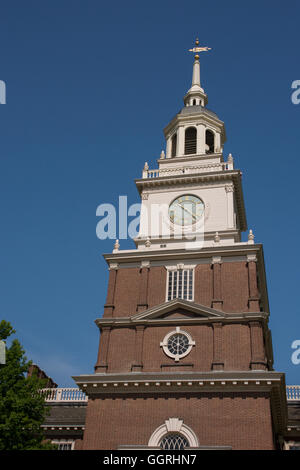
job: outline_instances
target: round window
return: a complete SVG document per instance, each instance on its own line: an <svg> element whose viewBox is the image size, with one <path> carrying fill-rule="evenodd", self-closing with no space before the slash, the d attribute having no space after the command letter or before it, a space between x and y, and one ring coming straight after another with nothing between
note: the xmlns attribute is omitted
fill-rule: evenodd
<svg viewBox="0 0 300 470"><path fill-rule="evenodd" d="M187 332L180 330L180 327L177 327L175 331L173 331L166 335L164 339L160 344L164 351L166 355L177 361L182 358L186 356L191 350L195 343Z"/></svg>
<svg viewBox="0 0 300 470"><path fill-rule="evenodd" d="M187 336L181 333L175 333L170 336L168 340L168 349L172 354L181 356L186 352L189 347L189 340Z"/></svg>

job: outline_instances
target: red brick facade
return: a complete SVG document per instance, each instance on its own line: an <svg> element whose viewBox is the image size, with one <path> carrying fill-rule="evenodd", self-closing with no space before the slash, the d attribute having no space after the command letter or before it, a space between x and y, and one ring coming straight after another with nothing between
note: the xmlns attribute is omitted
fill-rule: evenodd
<svg viewBox="0 0 300 470"><path fill-rule="evenodd" d="M260 279L256 270L257 263L244 260L196 264L194 274L194 302L176 300L166 303L167 266L151 266L151 262L141 267L122 267L122 262L109 271L108 291L103 318L96 321L101 331L98 357L95 367L96 375L87 377L86 390L89 396L82 449L116 449L122 446L147 446L153 432L171 418L179 418L195 433L200 447L228 446L233 449L274 449L279 445L274 426L280 428L280 422L274 418L274 393L280 394L283 378L276 376L277 384L276 393L272 392L274 385L272 366L272 348L268 326L268 314L260 311L263 304L259 287ZM191 336L194 344L190 352L177 362L166 354L161 344L167 334L179 327Z"/></svg>
<svg viewBox="0 0 300 470"><path fill-rule="evenodd" d="M227 396L205 396L187 397L183 396L163 398L158 396L144 399L137 396L124 399L124 397L96 399L89 402L86 421L86 428L84 436L84 449L116 449L121 445L147 445L151 435L165 420L174 415L184 417L184 422L196 433L200 446L230 446L233 450L244 449L274 449L270 405L268 397L232 394Z"/></svg>
<svg viewBox="0 0 300 470"><path fill-rule="evenodd" d="M211 308L216 301L219 308L226 312L236 312L259 311L258 295L256 277L256 263L250 263L244 262L227 262L220 264L198 264L195 269L195 287L194 302ZM104 317L126 317L134 315L142 305L148 308L164 303L166 299L167 270L163 265L140 269L139 267L115 269L110 270L108 289ZM219 275L214 274L217 269ZM254 297L256 301L251 302Z"/></svg>

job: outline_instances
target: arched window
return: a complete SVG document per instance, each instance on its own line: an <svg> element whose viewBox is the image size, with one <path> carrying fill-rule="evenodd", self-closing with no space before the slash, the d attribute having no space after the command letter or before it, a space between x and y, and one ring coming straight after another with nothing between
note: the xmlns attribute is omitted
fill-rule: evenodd
<svg viewBox="0 0 300 470"><path fill-rule="evenodd" d="M188 447L189 447L189 443L185 437L184 436L177 433L169 433L163 437L160 443L160 448L166 450L182 450Z"/></svg>
<svg viewBox="0 0 300 470"><path fill-rule="evenodd" d="M187 447L192 448L199 447L199 443L197 438L193 430L184 424L182 419L176 418L169 418L165 423L160 426L154 431L149 440L148 445L150 447L160 447L161 449L172 450L183 449Z"/></svg>
<svg viewBox="0 0 300 470"><path fill-rule="evenodd" d="M196 105L196 99L193 100L193 105Z"/></svg>
<svg viewBox="0 0 300 470"><path fill-rule="evenodd" d="M212 131L208 130L206 130L206 152L207 154L214 153L214 134Z"/></svg>
<svg viewBox="0 0 300 470"><path fill-rule="evenodd" d="M197 131L195 127L190 127L186 129L185 134L185 155L192 154L196 154L197 150Z"/></svg>
<svg viewBox="0 0 300 470"><path fill-rule="evenodd" d="M174 134L171 141L171 157L175 157L177 152L177 134Z"/></svg>

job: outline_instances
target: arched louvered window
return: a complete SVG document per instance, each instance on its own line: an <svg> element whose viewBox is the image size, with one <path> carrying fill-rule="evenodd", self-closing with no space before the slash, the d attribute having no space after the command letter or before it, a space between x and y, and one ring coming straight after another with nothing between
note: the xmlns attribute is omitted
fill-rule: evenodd
<svg viewBox="0 0 300 470"><path fill-rule="evenodd" d="M197 437L191 428L190 428L183 423L183 420L176 417L172 417L167 420L160 426L154 431L149 440L148 445L150 447L159 447L166 450L181 450L185 448L191 448L199 447L199 443Z"/></svg>
<svg viewBox="0 0 300 470"><path fill-rule="evenodd" d="M185 437L179 434L175 433L170 433L163 437L163 438L160 443L160 448L166 450L182 450L189 447L189 443Z"/></svg>
<svg viewBox="0 0 300 470"><path fill-rule="evenodd" d="M171 157L175 157L177 152L177 134L176 134L174 135L173 136L171 142Z"/></svg>
<svg viewBox="0 0 300 470"><path fill-rule="evenodd" d="M185 155L192 154L196 154L197 150L197 132L196 128L192 127L190 127L186 129L185 134Z"/></svg>
<svg viewBox="0 0 300 470"><path fill-rule="evenodd" d="M206 152L207 154L214 153L214 134L212 131L208 130L206 130Z"/></svg>

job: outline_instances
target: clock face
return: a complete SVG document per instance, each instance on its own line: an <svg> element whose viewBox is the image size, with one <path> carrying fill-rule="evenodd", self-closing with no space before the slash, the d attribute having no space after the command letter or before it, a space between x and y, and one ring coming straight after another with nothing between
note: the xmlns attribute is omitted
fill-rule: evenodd
<svg viewBox="0 0 300 470"><path fill-rule="evenodd" d="M174 200L169 207L169 215L171 222L178 225L185 226L194 224L199 221L203 214L204 209L204 205L203 201L199 198L195 196L191 195L182 195Z"/></svg>

